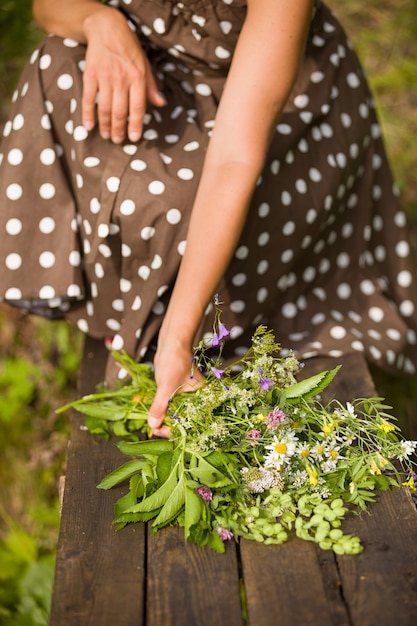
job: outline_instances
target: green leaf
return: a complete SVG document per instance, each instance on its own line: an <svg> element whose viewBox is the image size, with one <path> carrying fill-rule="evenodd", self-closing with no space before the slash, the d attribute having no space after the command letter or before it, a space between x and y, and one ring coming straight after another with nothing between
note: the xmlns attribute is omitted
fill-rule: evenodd
<svg viewBox="0 0 417 626"><path fill-rule="evenodd" d="M150 495L142 499L143 500L125 512L129 513L146 512L154 511L164 505L175 488L178 482L176 474L176 466L175 466L166 482Z"/></svg>
<svg viewBox="0 0 417 626"><path fill-rule="evenodd" d="M129 478L138 472L140 472L143 466L144 462L143 460L132 460L125 463L121 466L106 476L97 486L100 489L108 490L109 489Z"/></svg>
<svg viewBox="0 0 417 626"><path fill-rule="evenodd" d="M173 450L173 443L166 439L151 439L137 442L131 442L121 441L116 444L120 451L128 455L157 455Z"/></svg>
<svg viewBox="0 0 417 626"><path fill-rule="evenodd" d="M283 391L282 398L286 400L293 400L302 398L307 399L312 397L322 392L329 384L333 379L341 367L340 365L332 370L324 371L320 373L294 384L287 388Z"/></svg>
<svg viewBox="0 0 417 626"><path fill-rule="evenodd" d="M204 506L203 500L198 495L195 490L187 486L185 488L185 512L184 535L186 540L188 540L190 536L190 531L191 527L198 523L200 520L203 512Z"/></svg>
<svg viewBox="0 0 417 626"><path fill-rule="evenodd" d="M165 452L159 455L157 462L156 470L159 482L162 484L167 480L171 470L174 456L170 450L169 452Z"/></svg>
<svg viewBox="0 0 417 626"><path fill-rule="evenodd" d="M79 412L85 415L96 418L108 421L116 421L125 419L126 414L129 410L126 408L120 408L120 405L115 404L111 404L107 405L103 403L98 404L84 404L76 406L75 409Z"/></svg>
<svg viewBox="0 0 417 626"><path fill-rule="evenodd" d="M215 486L219 487L234 484L231 480L209 463L200 455L196 455L198 466L189 470L192 476L203 484L211 487Z"/></svg>
<svg viewBox="0 0 417 626"><path fill-rule="evenodd" d="M176 487L174 489L157 516L152 525L154 528L159 528L169 523L176 517L183 507L185 500L185 491L184 476L182 475L177 483Z"/></svg>

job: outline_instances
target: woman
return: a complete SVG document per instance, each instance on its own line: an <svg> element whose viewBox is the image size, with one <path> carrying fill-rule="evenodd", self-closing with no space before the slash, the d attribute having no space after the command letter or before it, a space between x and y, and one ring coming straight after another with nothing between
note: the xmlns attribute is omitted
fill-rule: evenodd
<svg viewBox="0 0 417 626"><path fill-rule="evenodd" d="M153 358L158 389L148 420L156 435L167 435L161 426L169 397L178 387L190 384L190 365L193 343L212 328L209 302L217 290L224 301L222 319L232 332L223 352L229 360L248 343L255 326L261 323L273 328L284 349L293 348L300 359L317 354L339 355L356 350L364 351L367 358L388 369L413 373L416 366L416 271L406 233L406 219L398 203L370 96L359 63L337 20L322 3L311 0L124 0L103 4L97 0L33 0L34 15L40 25L55 37L48 37L30 59L18 88L10 121L6 126L0 187L2 229L5 234L2 285L4 299L33 312L75 320L81 329L98 338L111 334L114 349L124 349L139 359ZM114 363L109 362L108 380L114 379Z"/></svg>

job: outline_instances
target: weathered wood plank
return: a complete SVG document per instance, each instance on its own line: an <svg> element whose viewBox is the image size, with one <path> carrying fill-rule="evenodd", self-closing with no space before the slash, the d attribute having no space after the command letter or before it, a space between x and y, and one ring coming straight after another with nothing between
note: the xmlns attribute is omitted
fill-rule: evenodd
<svg viewBox="0 0 417 626"><path fill-rule="evenodd" d="M64 494L55 575L55 583L50 616L50 626L139 626L144 623L145 558L145 528L141 525L131 526L118 533L112 523L114 515L114 503L123 493L123 488L115 488L108 492L99 491L96 486L105 475L120 465L125 459L112 443L91 435L80 428L84 419L73 415ZM101 343L90 341L87 345L82 369L80 393L84 394L94 391L96 385L102 378L104 359Z"/></svg>
<svg viewBox="0 0 417 626"><path fill-rule="evenodd" d="M338 566L343 583L343 591L344 597L349 606L352 623L359 626L414 626L417 622L417 510L407 490L394 489L382 494L375 503L369 507L369 514L364 514L359 517L350 517L345 526L346 531L358 534L361 538L365 548L363 553L354 557L342 556L337 557Z"/></svg>
<svg viewBox="0 0 417 626"><path fill-rule="evenodd" d="M240 601L239 574L235 543L227 544L226 554L221 555L208 548L184 542L183 528L163 528L154 535L149 536L148 547L147 580L147 599L146 626L243 626L242 610Z"/></svg>
<svg viewBox="0 0 417 626"><path fill-rule="evenodd" d="M269 626L274 623L283 626L350 626L348 611L343 599L334 594L332 598L333 604L328 603L326 587L331 582L337 590L340 584L333 558L330 569L335 582L323 578L315 545L292 537L287 543L280 546L267 546L250 541L241 541L242 568L245 585L249 623L255 626Z"/></svg>

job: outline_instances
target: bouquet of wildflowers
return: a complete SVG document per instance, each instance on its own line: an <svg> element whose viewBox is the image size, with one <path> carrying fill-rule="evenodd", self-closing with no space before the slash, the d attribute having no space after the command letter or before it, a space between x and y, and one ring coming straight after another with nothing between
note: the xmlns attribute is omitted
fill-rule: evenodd
<svg viewBox="0 0 417 626"><path fill-rule="evenodd" d="M183 527L185 539L223 552L225 541L241 537L270 544L282 544L291 533L338 553L358 554L362 549L359 538L343 532L342 522L349 510L365 510L375 498L375 492L404 484L415 490L411 458L417 442L402 440L382 398L354 400L345 406L333 401L328 407L321 404L319 395L337 373L339 367L297 382L296 377L300 364L291 352L284 356L278 356L280 348L271 332L261 325L254 334L251 346L244 356L228 368L222 365L222 345L230 333L221 321L220 303L216 298L214 329L210 347L202 341L195 352L192 366L205 373L205 381L192 392L178 393L171 399L167 416L170 439L145 439L132 434L147 430L147 415L156 387L150 366L136 363L125 354L114 354L129 374L129 382L121 389L87 396L69 405L86 415L86 425L92 433L112 433L124 438L116 444L130 459L102 480L98 488L108 489L124 481L129 480L129 491L115 505L115 523L119 529L129 523L152 520L151 533L164 526L177 524Z"/></svg>

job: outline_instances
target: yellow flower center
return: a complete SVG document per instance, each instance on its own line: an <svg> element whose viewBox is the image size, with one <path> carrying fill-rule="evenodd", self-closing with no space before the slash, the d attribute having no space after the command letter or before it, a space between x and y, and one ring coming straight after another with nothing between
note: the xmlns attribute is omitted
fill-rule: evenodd
<svg viewBox="0 0 417 626"><path fill-rule="evenodd" d="M335 450L331 450L330 452L330 456L334 461L337 457L337 451Z"/></svg>
<svg viewBox="0 0 417 626"><path fill-rule="evenodd" d="M387 422L383 421L381 425L381 429L386 433L390 432L396 429L395 428L395 427Z"/></svg>
<svg viewBox="0 0 417 626"><path fill-rule="evenodd" d="M323 432L325 435L329 435L333 430L334 429L334 425L331 423L327 424L324 424L323 427Z"/></svg>
<svg viewBox="0 0 417 626"><path fill-rule="evenodd" d="M308 458L310 455L310 451L307 449L303 449L301 452L301 456L304 458Z"/></svg>
<svg viewBox="0 0 417 626"><path fill-rule="evenodd" d="M283 443L277 443L274 449L277 454L282 454L282 455L286 453L288 449L287 444Z"/></svg>
<svg viewBox="0 0 417 626"><path fill-rule="evenodd" d="M318 454L323 454L324 450L324 447L322 446L318 446L317 451Z"/></svg>

